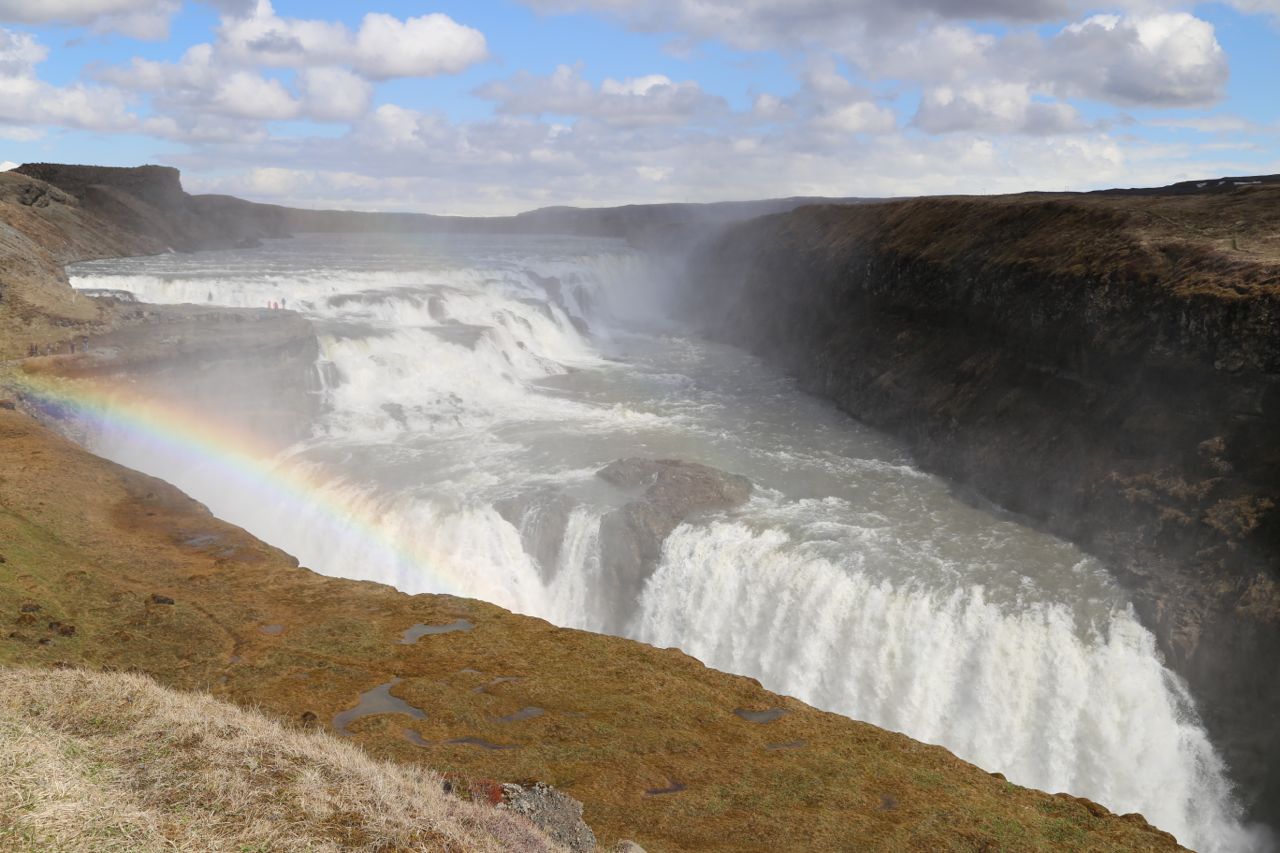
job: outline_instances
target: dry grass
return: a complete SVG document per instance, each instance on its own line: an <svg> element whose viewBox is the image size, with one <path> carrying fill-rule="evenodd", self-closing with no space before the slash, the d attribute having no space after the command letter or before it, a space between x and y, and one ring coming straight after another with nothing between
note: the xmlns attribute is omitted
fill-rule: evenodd
<svg viewBox="0 0 1280 853"><path fill-rule="evenodd" d="M487 851L494 850L547 851L559 849L522 818L487 806L463 802L443 792L441 776L425 769L376 761L361 750L328 735L286 728L260 715L205 696L167 690L144 676L65 670L0 669L0 848L9 851L238 851Z"/></svg>

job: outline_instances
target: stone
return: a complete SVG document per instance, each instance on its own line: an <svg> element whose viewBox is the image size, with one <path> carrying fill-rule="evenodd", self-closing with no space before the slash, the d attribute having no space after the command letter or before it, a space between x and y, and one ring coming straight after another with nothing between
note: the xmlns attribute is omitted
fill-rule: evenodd
<svg viewBox="0 0 1280 853"><path fill-rule="evenodd" d="M593 832L582 819L583 806L580 802L545 784L540 782L525 786L510 784L502 784L502 807L525 817L541 829L548 837L575 853L593 853L596 849L596 840Z"/></svg>
<svg viewBox="0 0 1280 853"><path fill-rule="evenodd" d="M736 508L749 499L754 487L749 479L704 465L676 460L657 460L629 458L616 461L597 472L598 477L621 489L632 490L645 489L640 497L609 513L602 519L600 537L602 558L605 564L603 593L607 599L601 611L612 614L611 632L619 633L625 630L626 617L658 562L665 539L680 523L697 514Z"/></svg>

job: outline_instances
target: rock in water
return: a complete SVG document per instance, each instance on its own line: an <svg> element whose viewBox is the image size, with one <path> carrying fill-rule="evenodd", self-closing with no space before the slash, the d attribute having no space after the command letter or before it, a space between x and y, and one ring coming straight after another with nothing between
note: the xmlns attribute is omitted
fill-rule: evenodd
<svg viewBox="0 0 1280 853"><path fill-rule="evenodd" d="M749 499L754 487L749 479L700 464L680 461L629 458L614 462L597 472L597 476L622 489L645 489L642 496L609 513L602 519L600 536L602 560L604 564L603 595L607 598L604 612L612 614L609 630L621 631L647 579L657 565L665 538L683 521L698 513L731 509L741 505Z"/></svg>

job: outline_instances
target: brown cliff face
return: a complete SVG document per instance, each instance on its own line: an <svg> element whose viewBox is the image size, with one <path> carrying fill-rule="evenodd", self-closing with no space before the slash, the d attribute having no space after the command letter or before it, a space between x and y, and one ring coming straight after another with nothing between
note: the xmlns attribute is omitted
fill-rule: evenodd
<svg viewBox="0 0 1280 853"><path fill-rule="evenodd" d="M115 226L158 243L161 251L168 249L183 251L251 245L261 238L288 236L282 225L264 207L235 199L190 196L183 190L178 169L151 165L126 168L37 163L20 166L14 172L46 183L75 198L82 207Z"/></svg>
<svg viewBox="0 0 1280 853"><path fill-rule="evenodd" d="M1016 197L985 199L927 199L850 208L811 208L742 225L694 258L689 308L713 336L746 346L792 369L811 391L831 398L856 417L908 439L920 462L1102 556L1134 591L1138 608L1174 667L1192 683L1208 725L1261 817L1280 821L1280 686L1274 663L1280 653L1280 361L1280 188L1265 187L1206 197Z"/></svg>

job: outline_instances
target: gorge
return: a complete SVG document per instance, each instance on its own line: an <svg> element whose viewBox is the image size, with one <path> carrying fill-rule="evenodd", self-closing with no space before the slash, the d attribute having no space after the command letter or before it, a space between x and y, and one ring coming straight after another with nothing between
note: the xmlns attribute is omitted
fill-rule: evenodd
<svg viewBox="0 0 1280 853"><path fill-rule="evenodd" d="M511 223L377 222L354 236L259 223L305 215L121 189L115 172L29 169L62 189L65 205L108 219L129 208L129 247L74 252L56 260L146 252L140 241L172 242L174 222L221 251L82 262L70 268L71 283L111 312L81 351L31 361L21 369L18 398L98 454L173 483L228 520L328 576L385 582L405 592L475 598L555 623L673 647L809 703L941 745L1014 783L1086 796L1115 811L1137 811L1196 850L1266 850L1274 782L1276 605L1273 441L1276 367L1271 187L1211 197L945 199L790 210L801 200L681 221L679 212L559 220L543 234L505 234ZM809 711L793 700L757 698L736 719L755 726L798 725ZM688 795L693 770L650 780L651 800ZM237 210L228 220L152 216L173 206ZM442 597L441 624L495 610ZM770 755L813 751L817 734L765 742ZM617 465L629 458L683 460L633 475ZM573 785L568 790L606 813L598 784ZM1205 229L1247 215L1249 228ZM830 398L865 425L803 391Z"/></svg>

